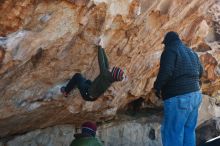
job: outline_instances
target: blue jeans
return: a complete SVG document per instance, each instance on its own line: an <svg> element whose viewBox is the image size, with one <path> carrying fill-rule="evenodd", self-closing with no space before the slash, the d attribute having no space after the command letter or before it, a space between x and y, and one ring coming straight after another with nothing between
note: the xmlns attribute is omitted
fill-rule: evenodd
<svg viewBox="0 0 220 146"><path fill-rule="evenodd" d="M164 101L164 116L163 123L161 128L162 140L163 146L196 146L195 134L195 130L197 122L198 114L198 109L200 105L202 100L202 96L199 90L195 92L192 92L187 94L175 96Z"/></svg>

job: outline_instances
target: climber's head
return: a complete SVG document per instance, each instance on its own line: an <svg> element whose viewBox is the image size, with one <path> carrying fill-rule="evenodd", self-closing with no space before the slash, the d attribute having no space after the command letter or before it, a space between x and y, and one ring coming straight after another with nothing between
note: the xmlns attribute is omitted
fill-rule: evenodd
<svg viewBox="0 0 220 146"><path fill-rule="evenodd" d="M178 33L174 32L175 31L171 31L167 33L164 38L163 42L162 42L165 46L168 45L172 42L176 41L180 41L180 39Z"/></svg>
<svg viewBox="0 0 220 146"><path fill-rule="evenodd" d="M82 134L95 137L96 136L96 132L97 128L96 124L92 122L86 122L81 125Z"/></svg>
<svg viewBox="0 0 220 146"><path fill-rule="evenodd" d="M113 77L115 81L121 81L125 78L125 74L123 70L118 67L113 67L111 73L112 73L112 77Z"/></svg>

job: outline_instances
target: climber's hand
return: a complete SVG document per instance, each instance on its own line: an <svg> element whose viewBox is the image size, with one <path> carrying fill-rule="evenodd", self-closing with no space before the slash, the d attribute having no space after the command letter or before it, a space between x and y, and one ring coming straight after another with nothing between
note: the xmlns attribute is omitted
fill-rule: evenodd
<svg viewBox="0 0 220 146"><path fill-rule="evenodd" d="M106 41L104 37L101 37L100 40L99 44L102 48L106 48Z"/></svg>
<svg viewBox="0 0 220 146"><path fill-rule="evenodd" d="M199 82L200 88L202 85L202 81L200 79Z"/></svg>
<svg viewBox="0 0 220 146"><path fill-rule="evenodd" d="M100 46L101 37L100 39L99 37L94 39L94 43L96 46Z"/></svg>

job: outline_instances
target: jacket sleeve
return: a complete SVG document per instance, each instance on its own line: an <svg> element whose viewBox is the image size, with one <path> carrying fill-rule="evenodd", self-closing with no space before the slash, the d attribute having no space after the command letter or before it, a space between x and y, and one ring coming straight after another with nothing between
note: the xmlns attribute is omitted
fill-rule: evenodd
<svg viewBox="0 0 220 146"><path fill-rule="evenodd" d="M105 52L103 48L103 53L105 64L105 68L109 69L109 65L107 57Z"/></svg>
<svg viewBox="0 0 220 146"><path fill-rule="evenodd" d="M161 91L161 90L163 87L167 82L172 77L175 66L176 57L176 53L172 50L167 50L165 49L162 53L160 61L160 66L156 81L154 83L154 89L158 90L156 91Z"/></svg>
<svg viewBox="0 0 220 146"><path fill-rule="evenodd" d="M109 69L109 67L108 60L103 48L100 46L98 46L98 59L100 71L101 73L104 72L104 71Z"/></svg>
<svg viewBox="0 0 220 146"><path fill-rule="evenodd" d="M195 56L196 55L199 67L199 78L201 78L203 74L204 68L203 70L203 66L197 54L194 52Z"/></svg>

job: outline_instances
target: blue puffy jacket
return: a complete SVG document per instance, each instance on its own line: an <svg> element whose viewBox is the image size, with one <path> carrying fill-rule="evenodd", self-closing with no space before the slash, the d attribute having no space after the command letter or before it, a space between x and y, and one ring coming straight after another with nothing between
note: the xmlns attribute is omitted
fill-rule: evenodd
<svg viewBox="0 0 220 146"><path fill-rule="evenodd" d="M158 91L161 91L164 100L175 96L197 91L200 89L199 81L201 77L203 72L203 68L199 59L198 55L191 49L186 47L179 38L179 36L175 33L171 33L171 34L165 37L164 41L165 47L163 52L162 53L160 61L160 67L158 75L156 80L154 84L154 88Z"/></svg>

